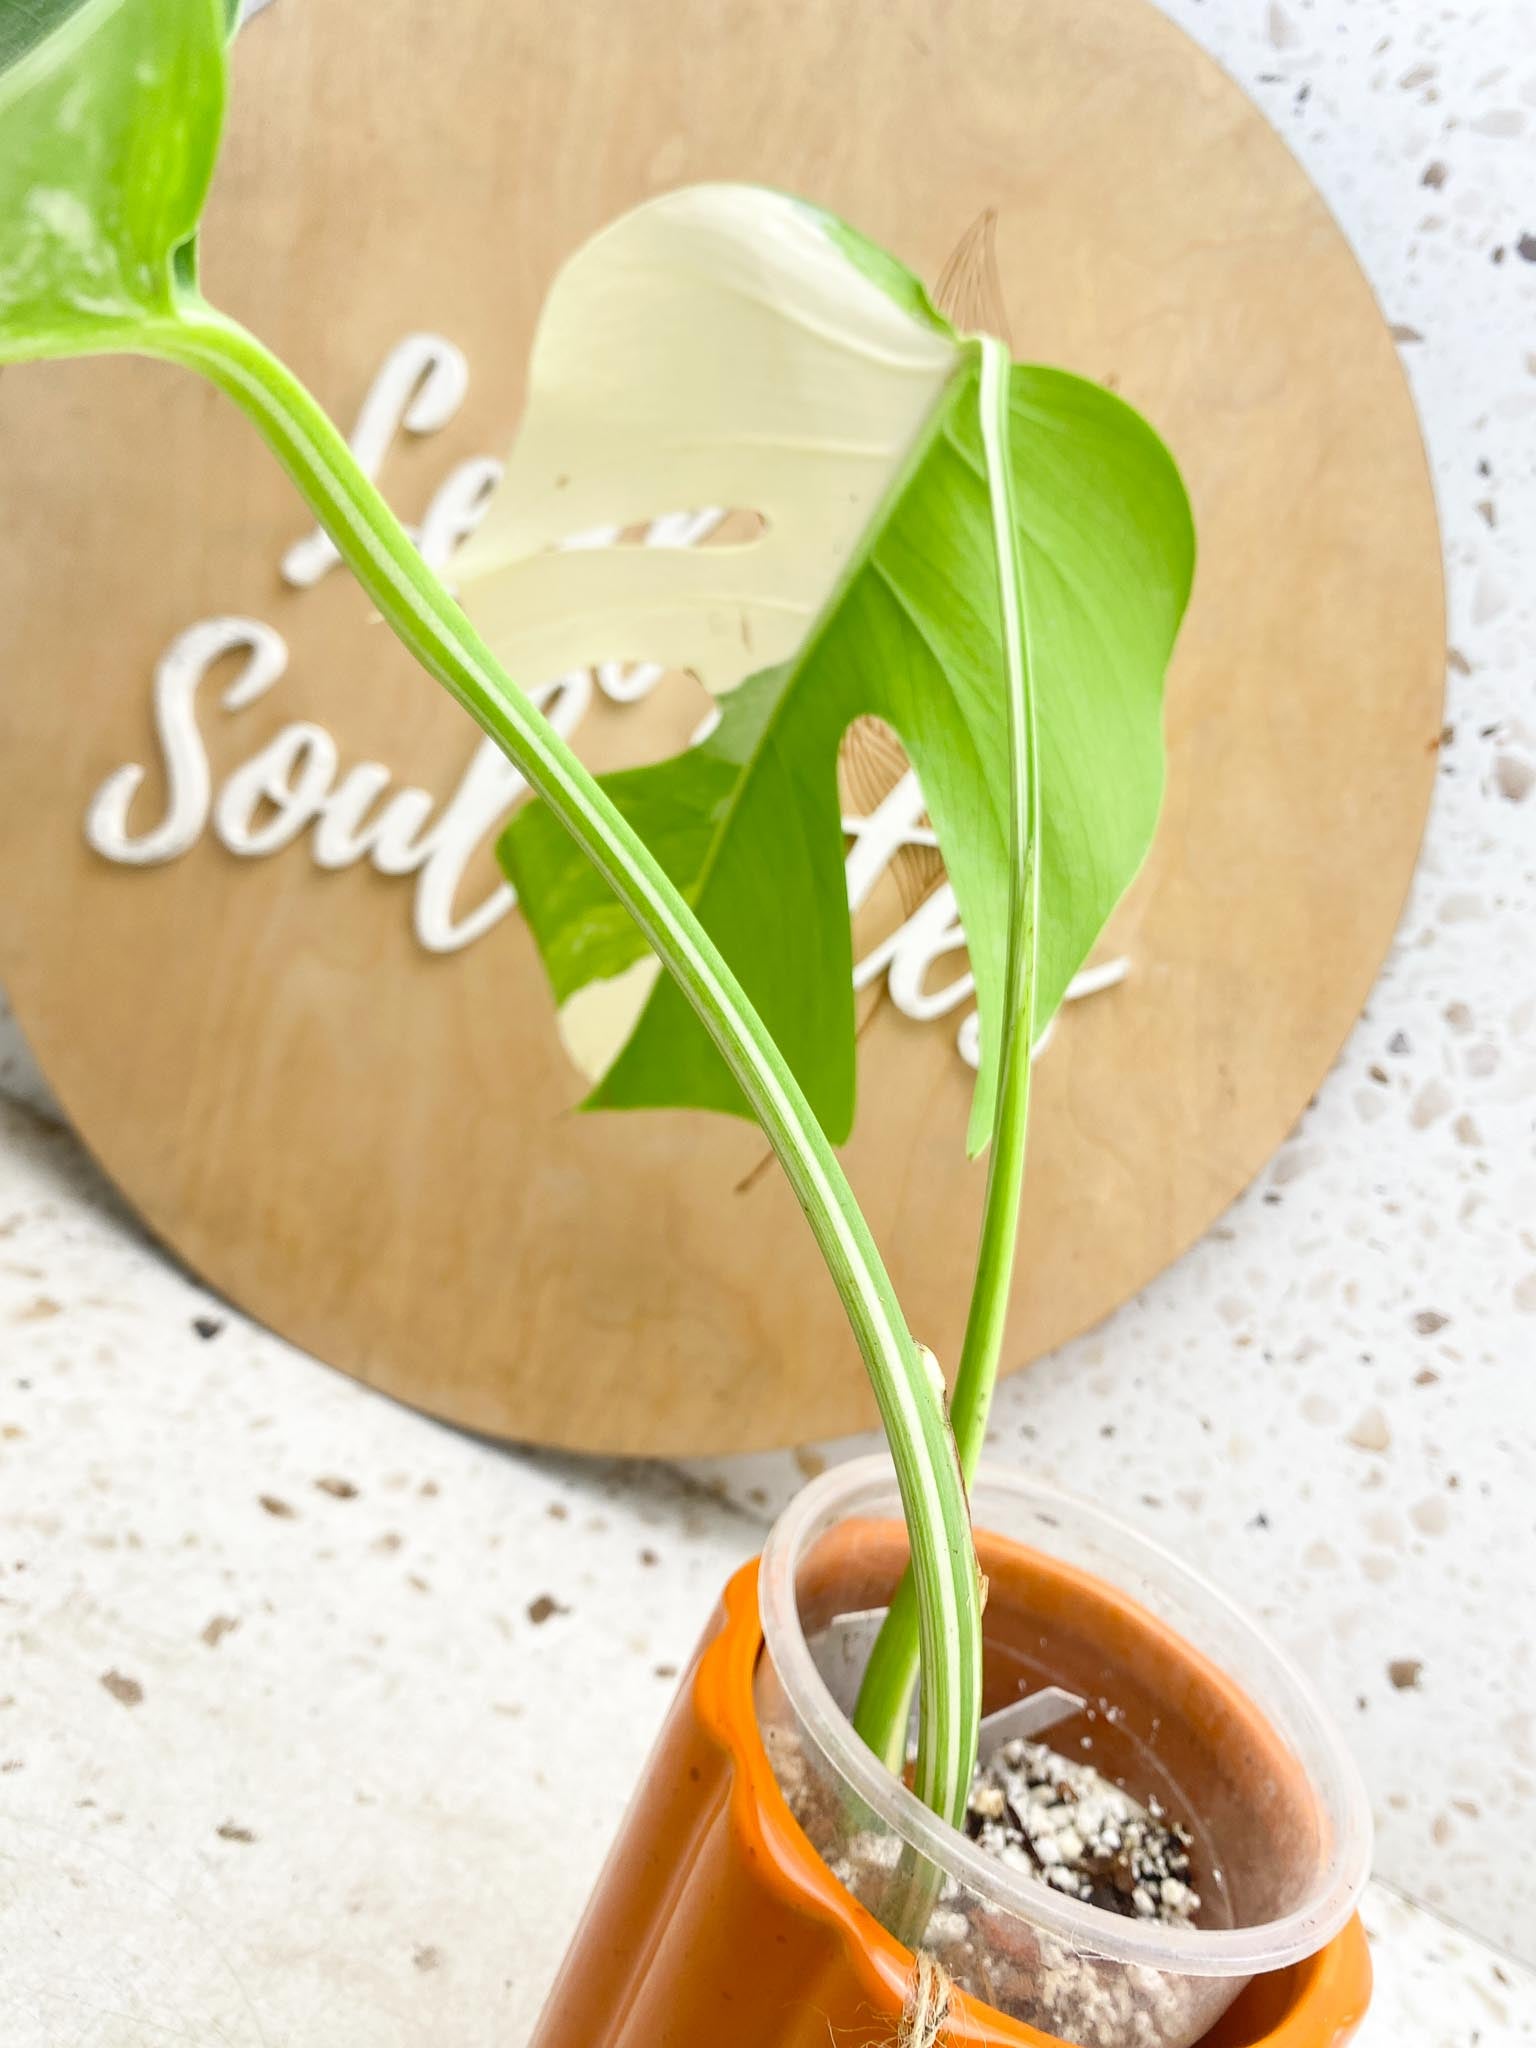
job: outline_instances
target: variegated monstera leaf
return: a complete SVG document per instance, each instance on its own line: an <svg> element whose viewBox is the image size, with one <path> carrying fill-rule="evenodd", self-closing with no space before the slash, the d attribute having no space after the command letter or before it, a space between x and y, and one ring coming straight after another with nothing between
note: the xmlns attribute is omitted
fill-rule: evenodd
<svg viewBox="0 0 1536 2048"><path fill-rule="evenodd" d="M585 245L557 276L536 334L526 415L488 518L453 566L464 601L511 672L529 684L603 661L647 660L695 673L721 705L712 734L673 760L607 776L606 787L664 863L734 967L835 1140L851 1129L856 1086L851 941L837 775L837 749L852 720L872 713L896 731L916 771L962 917L977 987L982 1057L969 1140L979 1150L991 1128L1008 912L1008 777L998 561L979 408L980 346L953 331L911 274L825 212L765 189L715 184L643 204ZM1036 1028L1042 1031L1148 848L1160 804L1162 676L1188 592L1194 550L1187 504L1173 461L1144 420L1108 391L1058 370L1015 366L1008 410L1029 667L1039 733L1042 829ZM635 927L548 814L535 804L513 820L501 848L558 997L567 1044L594 1081L593 1104L744 1108L733 1080L677 988L659 976ZM734 507L759 515L754 538L711 547L554 546L583 528L641 523L664 509Z"/></svg>

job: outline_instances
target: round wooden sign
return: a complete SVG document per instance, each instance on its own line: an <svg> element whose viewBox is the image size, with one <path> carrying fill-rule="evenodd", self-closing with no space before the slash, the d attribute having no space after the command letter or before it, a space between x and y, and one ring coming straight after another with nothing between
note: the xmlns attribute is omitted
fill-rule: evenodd
<svg viewBox="0 0 1536 2048"><path fill-rule="evenodd" d="M1065 1010L1040 1065L1012 1367L1103 1316L1190 1244L1253 1175L1309 1098L1358 1012L1397 921L1431 790L1444 650L1437 526L1415 419L1390 339L1344 241L1293 159L1240 92L1143 0L764 0L427 6L343 0L275 0L239 38L231 131L203 244L210 295L260 330L358 430L391 498L442 547L513 434L533 320L558 262L599 225L657 189L706 178L760 179L826 202L929 276L988 208L1016 352L1107 380L1151 416L1184 467L1201 535L1195 598L1169 684L1170 795L1151 864L1109 942L1124 979ZM89 1145L156 1232L215 1288L319 1357L440 1416L510 1437L632 1453L724 1450L844 1432L873 1418L857 1358L804 1222L750 1126L695 1114L582 1115L533 945L499 888L487 846L510 794L464 717L405 659L313 536L289 487L242 419L210 390L161 365L91 363L7 372L0 391L10 543L0 558L6 641L0 719L0 971L52 1083ZM964 988L916 927L865 999L859 1119L846 1159L918 1334L954 1362L984 1170L965 1161ZM599 766L681 745L699 713L681 680L634 703L619 672L567 693L578 749ZM260 793L298 724L324 728L367 813L281 843Z"/></svg>

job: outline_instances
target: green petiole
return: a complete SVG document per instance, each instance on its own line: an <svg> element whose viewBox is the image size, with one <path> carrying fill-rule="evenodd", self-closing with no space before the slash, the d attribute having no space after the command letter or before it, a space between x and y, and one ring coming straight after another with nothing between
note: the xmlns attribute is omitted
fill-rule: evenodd
<svg viewBox="0 0 1536 2048"><path fill-rule="evenodd" d="M962 1470L969 1487L981 1455L997 1376L1015 1259L1027 1135L1040 909L1041 798L1037 720L1032 682L1025 581L1019 544L1011 454L1009 353L999 340L982 336L979 411L998 573L1008 705L1010 882L1008 936L997 1102L972 1294L950 1414ZM918 1589L910 1568L898 1588L865 1670L854 1717L856 1729L894 1772L904 1768L912 1697L921 1666Z"/></svg>

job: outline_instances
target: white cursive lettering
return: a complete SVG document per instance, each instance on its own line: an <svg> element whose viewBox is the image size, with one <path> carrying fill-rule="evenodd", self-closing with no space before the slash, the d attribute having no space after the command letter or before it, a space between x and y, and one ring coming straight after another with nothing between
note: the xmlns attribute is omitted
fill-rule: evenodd
<svg viewBox="0 0 1536 2048"><path fill-rule="evenodd" d="M233 711L257 699L286 671L287 645L276 631L258 620L222 617L198 623L180 634L156 666L153 688L154 716L170 793L166 816L158 827L136 838L129 830L129 809L146 773L140 764L125 764L106 779L91 802L84 827L89 845L108 860L131 865L152 865L176 858L190 850L206 827L211 793L208 762L197 732L193 701L198 685L210 669L232 652L244 650L248 658L224 695L225 708Z"/></svg>
<svg viewBox="0 0 1536 2048"><path fill-rule="evenodd" d="M129 819L147 770L130 762L108 774L88 806L84 832L92 849L114 863L146 867L183 857L209 829L229 852L241 858L270 857L309 833L310 858L324 871L366 864L385 877L413 877L413 929L423 949L452 954L482 938L516 906L513 888L501 881L468 910L458 905L470 864L527 793L526 780L489 739L479 744L457 786L441 808L426 789L395 785L387 765L364 760L342 770L337 743L325 726L294 720L227 775L216 797L196 707L201 681L233 655L242 659L219 702L234 714L261 699L288 671L288 647L274 627L250 617L200 621L177 636L155 667L151 703L167 794L162 818L135 833ZM350 442L363 470L376 480L399 435L439 433L456 416L467 390L469 369L461 351L441 336L413 333L387 355L360 409ZM952 890L943 882L854 968L856 990L884 979L895 1009L917 1022L948 1016L975 994L968 965L930 987L935 964L966 949ZM859 910L902 847L936 845L916 775L908 769L869 815L844 817L849 908ZM502 467L488 456L458 462L431 497L415 538L426 561L441 570L482 517ZM643 660L572 672L529 693L562 735L571 738L591 705L594 686L617 705L641 702L662 678L660 666ZM280 562L282 578L294 589L312 589L341 558L318 528L288 548ZM645 530L646 545L695 546L722 522L724 511L708 507L662 515ZM1123 980L1129 963L1119 958L1079 974L1066 992L1075 1001ZM960 1023L956 1046L968 1065L979 1065L979 1022L973 1006ZM610 544L618 529L604 528L566 537L567 548ZM713 709L693 738L702 739L719 717Z"/></svg>

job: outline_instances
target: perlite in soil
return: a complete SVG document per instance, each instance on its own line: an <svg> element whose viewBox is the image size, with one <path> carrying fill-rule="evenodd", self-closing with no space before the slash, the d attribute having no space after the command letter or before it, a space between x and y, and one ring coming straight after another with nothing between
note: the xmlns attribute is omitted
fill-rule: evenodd
<svg viewBox="0 0 1536 2048"><path fill-rule="evenodd" d="M1090 1764L1070 1760L1041 1742L1016 1738L1001 1745L975 1771L968 1804L966 1833L1002 1866L1077 1901L1138 1921L1188 1929L1198 1921L1202 1900L1193 1880L1191 1832L1151 1797L1144 1805ZM1041 1929L1023 1927L950 1878L944 1881L920 1943L956 1985L1015 2018L1088 2048L1148 2048L1189 2033L1190 2007L1204 2001L1205 1986L1151 1969L1112 1966ZM859 1826L856 1809L821 1780L793 1732L769 1720L763 1733L778 1783L792 1812L836 1878L882 1921L884 1904L908 1881L900 1838L877 1826Z"/></svg>
<svg viewBox="0 0 1536 2048"><path fill-rule="evenodd" d="M1042 1742L1014 1739L978 1767L969 1798L966 1829L978 1846L1001 1862L1073 1898L1119 1914L1173 1926L1192 1925L1202 1902L1191 1881L1191 1833L1180 1823L1167 1817L1155 1796L1144 1807L1090 1764L1070 1761Z"/></svg>

